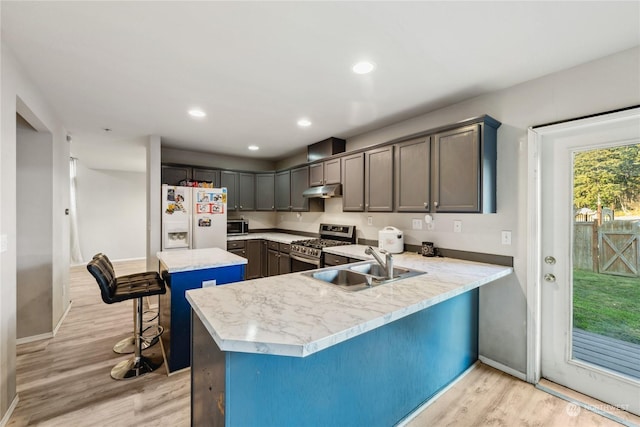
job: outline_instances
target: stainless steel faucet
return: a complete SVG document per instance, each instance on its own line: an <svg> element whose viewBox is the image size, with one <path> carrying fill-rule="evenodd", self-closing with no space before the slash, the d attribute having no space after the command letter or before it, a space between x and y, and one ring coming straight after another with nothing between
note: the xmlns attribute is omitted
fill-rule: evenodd
<svg viewBox="0 0 640 427"><path fill-rule="evenodd" d="M393 257L391 253L383 249L379 250L381 254L385 254L386 258L386 262L383 262L381 258L371 246L364 250L366 255L372 255L375 259L385 271L387 279L393 279Z"/></svg>

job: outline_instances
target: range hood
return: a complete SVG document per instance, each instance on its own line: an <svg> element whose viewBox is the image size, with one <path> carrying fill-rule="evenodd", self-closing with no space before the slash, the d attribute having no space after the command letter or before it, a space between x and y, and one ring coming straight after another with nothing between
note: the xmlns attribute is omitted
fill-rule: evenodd
<svg viewBox="0 0 640 427"><path fill-rule="evenodd" d="M342 188L341 184L329 184L331 185L318 186L309 188L302 193L303 197L308 198L329 198L342 195Z"/></svg>

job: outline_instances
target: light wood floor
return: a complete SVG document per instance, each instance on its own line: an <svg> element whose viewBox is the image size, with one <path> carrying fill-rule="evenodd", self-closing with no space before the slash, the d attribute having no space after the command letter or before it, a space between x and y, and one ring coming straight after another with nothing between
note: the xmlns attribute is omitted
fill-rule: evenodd
<svg viewBox="0 0 640 427"><path fill-rule="evenodd" d="M128 302L109 305L102 303L97 285L84 267L72 267L71 272L71 295L73 303L70 312L54 338L18 346L17 374L19 402L7 426L168 426L175 427L188 426L190 419L190 374L188 370L167 377L164 368L141 378L126 381L113 381L109 374L113 365L129 356L114 354L111 349L114 343L127 336L132 328L132 303ZM411 427L434 426L480 426L485 425L508 426L620 426L614 422L583 409L575 417L567 412L567 402L550 395L506 374L481 364L408 424ZM121 275L145 270L145 261L115 262L116 273ZM148 350L159 352L161 348L157 345ZM640 423L637 416L633 422Z"/></svg>

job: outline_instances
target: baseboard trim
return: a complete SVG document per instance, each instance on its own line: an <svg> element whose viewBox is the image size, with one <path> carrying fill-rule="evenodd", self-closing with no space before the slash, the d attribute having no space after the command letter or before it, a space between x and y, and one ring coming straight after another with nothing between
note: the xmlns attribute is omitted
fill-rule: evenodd
<svg viewBox="0 0 640 427"><path fill-rule="evenodd" d="M454 380L433 396L418 407L399 422L395 427L404 427L411 421L440 397L472 371L481 363L477 361L472 365Z"/></svg>
<svg viewBox="0 0 640 427"><path fill-rule="evenodd" d="M59 329L66 318L70 310L73 303L73 301L69 301L69 303L65 311L59 320L53 331L53 336L55 337Z"/></svg>
<svg viewBox="0 0 640 427"><path fill-rule="evenodd" d="M53 338L54 335L53 332L47 332L47 333L36 335L16 339L16 345L20 345L42 340L49 339Z"/></svg>
<svg viewBox="0 0 640 427"><path fill-rule="evenodd" d="M10 418L18 403L19 399L19 397L17 393L12 402L8 408L7 411L0 421L0 427L5 427L8 423Z"/></svg>
<svg viewBox="0 0 640 427"><path fill-rule="evenodd" d="M479 360L483 363L496 369L506 373L514 377L526 382L526 374L520 372L516 370L505 365L483 356L479 356Z"/></svg>

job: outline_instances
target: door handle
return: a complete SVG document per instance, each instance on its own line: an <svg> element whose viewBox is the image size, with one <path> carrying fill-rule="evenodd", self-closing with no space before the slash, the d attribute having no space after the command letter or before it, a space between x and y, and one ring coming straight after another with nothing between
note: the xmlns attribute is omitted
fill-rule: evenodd
<svg viewBox="0 0 640 427"><path fill-rule="evenodd" d="M552 274L550 273L548 273L544 275L544 280L548 282L554 282L556 281L556 277Z"/></svg>

